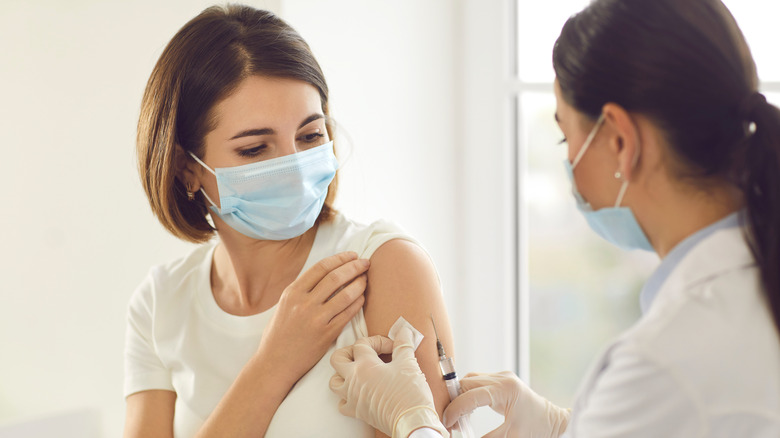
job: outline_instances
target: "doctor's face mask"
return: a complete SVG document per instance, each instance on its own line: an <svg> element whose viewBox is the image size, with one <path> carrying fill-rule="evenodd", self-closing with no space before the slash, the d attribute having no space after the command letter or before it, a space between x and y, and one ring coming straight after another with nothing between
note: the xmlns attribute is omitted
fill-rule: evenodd
<svg viewBox="0 0 780 438"><path fill-rule="evenodd" d="M626 250L639 249L650 251L654 250L643 230L642 230L630 208L620 206L629 184L628 180L624 180L619 192L614 207L607 207L597 210L593 210L592 206L582 197L577 188L573 172L592 142L604 121L604 117L602 113L571 164L568 159L564 159L564 165L572 186L572 192L577 204L577 208L583 215L593 231L612 244Z"/></svg>
<svg viewBox="0 0 780 438"><path fill-rule="evenodd" d="M326 197L329 185L336 173L338 162L333 151L333 141L301 152L272 159L234 167L212 169L190 152L192 157L216 177L220 203L219 208L201 187L201 191L211 205L210 210L231 227L249 237L261 240L285 240L299 236L312 227L320 213Z"/></svg>

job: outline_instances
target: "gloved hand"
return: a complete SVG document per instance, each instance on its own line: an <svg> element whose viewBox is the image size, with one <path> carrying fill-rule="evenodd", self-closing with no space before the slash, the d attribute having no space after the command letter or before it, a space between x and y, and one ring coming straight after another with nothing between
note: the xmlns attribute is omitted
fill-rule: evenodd
<svg viewBox="0 0 780 438"><path fill-rule="evenodd" d="M443 420L445 426L451 427L461 415L467 414L481 406L489 406L498 413L504 415L505 421L501 426L487 434L484 438L512 437L517 438L557 438L565 431L569 420L570 411L556 406L533 391L513 373L506 371L496 374L468 373L460 382L463 392L445 410Z"/></svg>
<svg viewBox="0 0 780 438"><path fill-rule="evenodd" d="M380 431L395 438L407 438L413 431L423 427L428 427L439 431L444 438L450 436L439 420L431 392L415 358L411 329L401 329L394 340L380 336L359 339L354 345L337 350L331 357L330 361L337 373L330 380L330 389L342 398L339 404L339 409L342 414L358 418ZM384 363L377 354L386 354L392 352L392 362Z"/></svg>

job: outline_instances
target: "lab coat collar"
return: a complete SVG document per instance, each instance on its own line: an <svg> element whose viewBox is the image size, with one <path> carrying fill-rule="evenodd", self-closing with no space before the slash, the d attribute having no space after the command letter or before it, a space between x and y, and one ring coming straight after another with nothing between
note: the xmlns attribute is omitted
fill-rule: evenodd
<svg viewBox="0 0 780 438"><path fill-rule="evenodd" d="M689 272L683 269L678 269L683 261L691 258L698 260L702 251L700 247L702 243L715 233L721 230L730 230L742 240L741 225L745 221L745 211L737 211L696 232L682 241L670 251L645 284L640 294L640 306L643 314L647 313L661 289L670 282L670 277L677 271L683 271L686 284L695 283L698 279L706 278L724 269L742 266L748 262L748 258L723 257L727 254L720 250L709 256L716 259L706 263L696 263L696 269ZM743 239L740 246L744 249L748 249ZM748 251L749 262L753 261L752 257Z"/></svg>

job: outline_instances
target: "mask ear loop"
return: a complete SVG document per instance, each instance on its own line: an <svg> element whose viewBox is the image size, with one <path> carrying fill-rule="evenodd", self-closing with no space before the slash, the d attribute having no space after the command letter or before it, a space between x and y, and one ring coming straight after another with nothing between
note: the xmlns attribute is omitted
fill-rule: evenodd
<svg viewBox="0 0 780 438"><path fill-rule="evenodd" d="M191 157L215 176L216 178L216 174L214 170L213 170L201 160L194 154L192 152L188 152Z"/></svg>
<svg viewBox="0 0 780 438"><path fill-rule="evenodd" d="M572 170L575 168L590 145L598 132L600 126L604 120L604 115L602 111L594 126L583 144L583 146L575 157L572 163Z"/></svg>
<svg viewBox="0 0 780 438"><path fill-rule="evenodd" d="M210 172L216 177L217 176L214 170L213 170L201 160L197 156L191 152L188 152L191 157ZM199 190L213 207L219 210L219 207L212 200L205 191L202 187Z"/></svg>
<svg viewBox="0 0 780 438"><path fill-rule="evenodd" d="M622 185L619 191L619 193L614 207L616 208L619 207L622 201L629 184L628 180L625 180Z"/></svg>
<svg viewBox="0 0 780 438"><path fill-rule="evenodd" d="M203 189L201 186L200 191L208 201L215 209L220 210L219 208L212 200Z"/></svg>

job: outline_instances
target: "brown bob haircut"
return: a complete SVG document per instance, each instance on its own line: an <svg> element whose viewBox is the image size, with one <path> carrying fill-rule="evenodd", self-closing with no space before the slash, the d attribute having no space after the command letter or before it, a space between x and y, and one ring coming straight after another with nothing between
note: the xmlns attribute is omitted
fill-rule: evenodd
<svg viewBox="0 0 780 438"><path fill-rule="evenodd" d="M197 243L208 241L216 231L207 218L209 211L201 194L197 192L195 201L189 201L183 184L177 177L177 146L198 156L203 157L205 135L215 127L212 111L216 104L231 94L245 78L255 75L293 79L311 84L319 91L323 111L328 121L328 90L323 73L309 46L295 30L273 13L241 5L209 7L183 26L170 41L153 69L143 96L137 134L137 154L140 177L153 212L168 231L184 240ZM325 202L317 222L329 220L335 211L332 206L336 193L338 176L330 184ZM326 127L331 140L333 136L329 123Z"/></svg>

